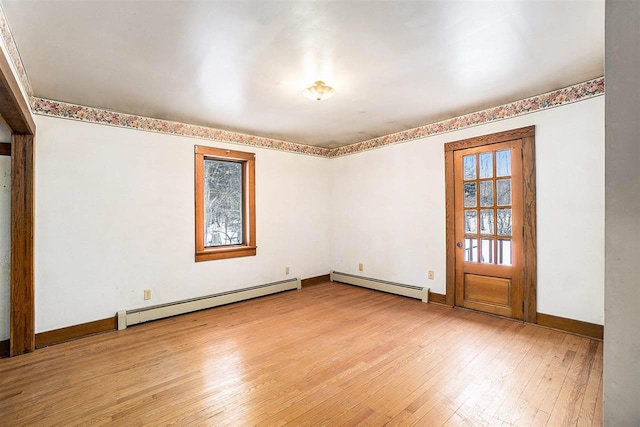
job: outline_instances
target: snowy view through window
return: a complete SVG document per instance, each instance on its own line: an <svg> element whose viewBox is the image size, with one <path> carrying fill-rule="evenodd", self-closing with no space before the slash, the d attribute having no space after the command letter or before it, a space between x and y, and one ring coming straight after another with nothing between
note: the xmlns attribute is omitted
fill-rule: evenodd
<svg viewBox="0 0 640 427"><path fill-rule="evenodd" d="M465 261L505 265L512 265L512 218L511 157L510 150L500 150L493 152L484 152L463 157L463 191L465 243Z"/></svg>
<svg viewBox="0 0 640 427"><path fill-rule="evenodd" d="M210 247L243 244L243 167L241 163L228 161L205 159L203 176L204 184L204 247Z"/></svg>

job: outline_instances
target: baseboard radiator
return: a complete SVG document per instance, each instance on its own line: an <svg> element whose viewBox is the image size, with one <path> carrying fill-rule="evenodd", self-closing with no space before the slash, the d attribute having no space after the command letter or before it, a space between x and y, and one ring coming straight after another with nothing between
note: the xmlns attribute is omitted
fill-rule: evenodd
<svg viewBox="0 0 640 427"><path fill-rule="evenodd" d="M125 311L120 311L117 313L118 325L118 329L121 330L133 325L159 319L206 309L268 295L289 290L297 289L301 289L301 282L300 278L292 278L294 279L265 284L191 299L181 301Z"/></svg>
<svg viewBox="0 0 640 427"><path fill-rule="evenodd" d="M423 302L428 303L429 288L397 283L371 278L354 275L346 273L331 271L330 274L330 280L343 283L354 285L385 292L422 300Z"/></svg>

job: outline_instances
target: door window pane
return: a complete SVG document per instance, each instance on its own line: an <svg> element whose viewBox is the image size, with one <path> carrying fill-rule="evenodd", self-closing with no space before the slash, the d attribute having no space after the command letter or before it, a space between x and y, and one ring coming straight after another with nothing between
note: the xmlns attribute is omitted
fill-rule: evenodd
<svg viewBox="0 0 640 427"><path fill-rule="evenodd" d="M465 233L477 233L477 211L475 210L466 210L465 213Z"/></svg>
<svg viewBox="0 0 640 427"><path fill-rule="evenodd" d="M511 179L502 179L496 181L497 203L500 206L511 205Z"/></svg>
<svg viewBox="0 0 640 427"><path fill-rule="evenodd" d="M512 244L510 239L497 239L497 265L512 265Z"/></svg>
<svg viewBox="0 0 640 427"><path fill-rule="evenodd" d="M497 234L503 236L510 236L512 233L512 209L497 209Z"/></svg>
<svg viewBox="0 0 640 427"><path fill-rule="evenodd" d="M476 155L471 155L469 156L464 156L463 158L464 180L469 180L476 179Z"/></svg>
<svg viewBox="0 0 640 427"><path fill-rule="evenodd" d="M493 243L494 243L493 239L487 239L481 239L481 244L480 263L493 263L494 252Z"/></svg>
<svg viewBox="0 0 640 427"><path fill-rule="evenodd" d="M475 181L474 183L464 183L464 207L476 207L477 204L476 195L477 190L476 185Z"/></svg>
<svg viewBox="0 0 640 427"><path fill-rule="evenodd" d="M493 209L484 209L480 211L480 234L493 234L494 226Z"/></svg>
<svg viewBox="0 0 640 427"><path fill-rule="evenodd" d="M505 150L501 151L496 151L496 177L511 176L511 154L510 150Z"/></svg>
<svg viewBox="0 0 640 427"><path fill-rule="evenodd" d="M479 154L480 174L480 178L488 178L493 177L493 155L490 151L486 153Z"/></svg>
<svg viewBox="0 0 640 427"><path fill-rule="evenodd" d="M489 206L493 206L493 181L480 181L480 206L485 207Z"/></svg>
<svg viewBox="0 0 640 427"><path fill-rule="evenodd" d="M478 241L474 238L465 238L465 251L464 260L467 262L478 262L478 249L477 245Z"/></svg>

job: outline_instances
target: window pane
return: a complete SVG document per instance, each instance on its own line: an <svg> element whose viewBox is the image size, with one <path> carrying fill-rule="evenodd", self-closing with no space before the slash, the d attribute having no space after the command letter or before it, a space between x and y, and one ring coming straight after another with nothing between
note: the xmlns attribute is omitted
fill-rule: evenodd
<svg viewBox="0 0 640 427"><path fill-rule="evenodd" d="M480 263L493 263L494 250L493 249L493 239L486 239L482 238L481 241L481 246Z"/></svg>
<svg viewBox="0 0 640 427"><path fill-rule="evenodd" d="M465 213L465 233L477 233L477 211L475 210L466 210Z"/></svg>
<svg viewBox="0 0 640 427"><path fill-rule="evenodd" d="M497 209L497 234L504 236L510 236L512 233L512 214L511 209Z"/></svg>
<svg viewBox="0 0 640 427"><path fill-rule="evenodd" d="M512 247L511 240L507 239L498 239L497 244L497 264L502 265L512 265Z"/></svg>
<svg viewBox="0 0 640 427"><path fill-rule="evenodd" d="M464 207L476 207L476 191L477 191L476 187L476 183L464 183Z"/></svg>
<svg viewBox="0 0 640 427"><path fill-rule="evenodd" d="M512 175L511 174L511 165L510 150L505 150L501 151L496 151L496 177L508 176Z"/></svg>
<svg viewBox="0 0 640 427"><path fill-rule="evenodd" d="M484 207L489 206L493 206L493 181L481 181L480 184L480 206Z"/></svg>
<svg viewBox="0 0 640 427"><path fill-rule="evenodd" d="M477 239L473 238L465 238L465 251L464 260L467 262L478 262L478 256Z"/></svg>
<svg viewBox="0 0 640 427"><path fill-rule="evenodd" d="M480 178L488 178L493 177L493 154L490 152L484 153L479 154L480 174Z"/></svg>
<svg viewBox="0 0 640 427"><path fill-rule="evenodd" d="M511 179L496 180L497 201L497 205L503 206L507 205L511 205Z"/></svg>
<svg viewBox="0 0 640 427"><path fill-rule="evenodd" d="M494 226L493 209L484 209L480 211L480 234L493 234Z"/></svg>
<svg viewBox="0 0 640 427"><path fill-rule="evenodd" d="M243 244L243 191L242 187L243 177L242 164L236 162L206 159L203 166L204 194L204 247Z"/></svg>
<svg viewBox="0 0 640 427"><path fill-rule="evenodd" d="M464 180L476 179L476 158L474 154L469 156L464 156L463 159L464 176Z"/></svg>

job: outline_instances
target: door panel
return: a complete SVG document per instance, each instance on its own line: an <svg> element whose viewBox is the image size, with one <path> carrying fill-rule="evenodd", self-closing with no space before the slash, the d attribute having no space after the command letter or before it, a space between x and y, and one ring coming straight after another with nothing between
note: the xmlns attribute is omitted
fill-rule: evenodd
<svg viewBox="0 0 640 427"><path fill-rule="evenodd" d="M456 255L455 270L456 281L455 304L461 306L519 319L523 319L523 288L522 283L523 253L522 150L522 139L454 151L454 178Z"/></svg>

